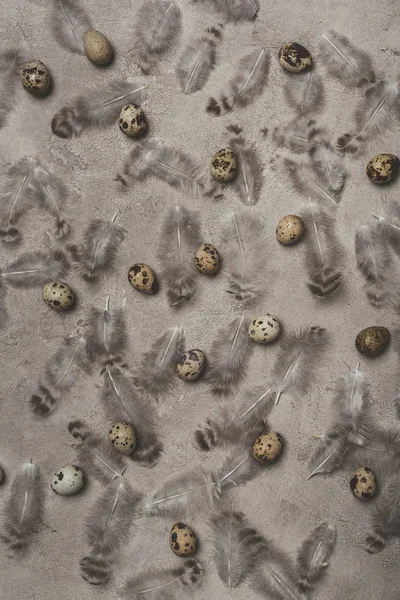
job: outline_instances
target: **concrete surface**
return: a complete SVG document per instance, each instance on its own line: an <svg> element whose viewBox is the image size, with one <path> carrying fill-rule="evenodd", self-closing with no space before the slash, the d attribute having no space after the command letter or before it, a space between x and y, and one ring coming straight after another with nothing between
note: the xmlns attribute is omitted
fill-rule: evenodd
<svg viewBox="0 0 400 600"><path fill-rule="evenodd" d="M395 130L374 141L358 159L347 158L348 178L337 218L339 236L347 251L344 289L332 300L318 303L306 289L302 247L284 248L275 241L275 228L279 218L298 209L302 202L279 171L272 171L268 164L275 148L270 134L264 142L259 127L273 127L292 114L281 96L284 76L275 57L279 45L290 39L304 44L315 54L319 35L330 26L348 36L356 45L370 51L377 69L393 74L399 71L398 6L393 0L373 0L359 4L345 0L262 2L257 22L225 26L216 69L203 90L186 98L180 91L173 69L181 49L195 33L222 20L207 4L178 0L184 18L180 45L158 64L145 108L152 134L173 146L184 149L205 164L226 137L225 125L238 121L263 154L265 178L260 201L252 210L264 223L269 258L266 267L269 289L256 311L276 314L287 329L304 324L321 324L329 330L331 350L321 363L315 387L303 397L283 397L270 422L287 439L287 449L279 467L234 492L237 503L258 528L294 557L303 538L322 520L329 519L338 527L338 544L327 575L311 597L318 599L399 600L399 541L392 541L382 555L371 556L362 548L372 505L357 502L349 492L349 471L306 481L306 459L315 443L313 435L323 431L328 421L331 393L322 389L359 360L353 343L358 330L375 323L391 327L395 316L387 310L375 310L367 302L355 264L353 242L355 227L371 220L370 213L379 206L380 189L371 185L364 174L367 159L381 151L400 154L400 140ZM49 419L36 422L27 404L47 359L52 355L64 335L84 330L90 305L102 306L108 293L113 303L126 307L130 344L129 361L137 367L141 352L168 323L181 323L186 330L187 347L209 348L218 327L229 320L237 309L224 291L223 274L215 280L199 277L197 297L178 313L167 305L164 294L147 297L129 287L126 274L131 263L143 261L157 268L156 245L163 209L175 198L172 190L152 178L123 195L111 180L134 142L121 135L117 126L84 133L80 138L64 141L53 136L50 129L51 116L70 97L83 90L86 84L100 83L114 77L137 77L139 72L127 50L132 46L132 28L139 1L83 1L97 28L109 37L117 51L114 66L102 70L59 47L50 32L49 0L1 0L0 44L24 44L32 58L40 58L51 70L55 83L52 95L39 101L22 92L19 103L0 133L0 165L11 162L26 154L36 155L63 178L71 190L69 212L76 242L92 216L110 217L120 207L119 223L129 231L112 274L93 287L73 273L67 279L80 296L77 310L61 316L45 306L38 290L9 291L7 303L12 317L10 327L0 335L1 382L0 463L7 473L8 483L0 488L0 499L7 494L10 480L20 464L31 457L40 465L47 483L55 469L76 459L65 424L73 417L84 418L96 431L104 431L104 420L96 398L97 375L82 381ZM46 486L46 521L26 557L11 561L0 552L0 597L5 600L85 600L115 598L115 585L137 570L166 562L179 563L168 548L169 521L139 519L135 522L111 583L102 589L89 586L79 575L78 560L87 551L83 525L85 514L101 487L92 481L82 495L61 499ZM127 476L137 490L148 491L170 476L197 464L216 465L224 455L222 449L203 456L193 442L194 428L212 412L216 402L204 383L190 387L177 379L174 391L159 407L159 427L165 442L165 456L152 471L131 464ZM214 120L203 111L208 98L231 73L237 61L254 43L271 45L273 56L267 91L248 108ZM360 361L371 384L374 414L381 421L394 421L392 400L396 392L396 355L391 347L382 357ZM199 598L252 600L258 597L244 584L229 594L216 574L204 514L194 514L191 523L202 540L201 558L206 572ZM327 100L322 119L335 135L347 130L360 92L346 90L338 81L325 77ZM235 194L229 191L221 202L199 199L190 202L201 212L204 239L219 246L220 219L227 210L243 208ZM24 219L23 249L48 247L50 220L32 210ZM256 347L247 381L266 382L278 348ZM1 265L12 259L16 250L1 246ZM400 181L387 192L398 195ZM0 169L0 185L5 180L5 167Z"/></svg>

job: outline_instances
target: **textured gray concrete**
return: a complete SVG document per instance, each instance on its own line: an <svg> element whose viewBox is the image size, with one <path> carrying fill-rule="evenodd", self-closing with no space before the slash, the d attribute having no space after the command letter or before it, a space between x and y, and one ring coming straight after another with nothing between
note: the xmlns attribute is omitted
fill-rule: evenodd
<svg viewBox="0 0 400 600"><path fill-rule="evenodd" d="M198 32L221 21L208 5L179 0L183 15L183 29L179 45L157 67L145 106L152 135L191 154L205 164L226 138L225 125L238 121L262 153L266 176L259 203L251 211L265 223L265 241L268 251L267 292L256 311L275 314L287 329L304 324L320 324L329 330L330 351L319 367L317 383L307 395L284 397L270 419L272 427L284 434L288 447L278 467L234 492L237 504L263 533L294 557L302 540L321 520L330 519L338 528L338 544L327 575L316 591L313 598L358 600L399 599L399 541L391 542L382 555L369 556L363 546L372 505L357 502L349 492L349 471L306 481L306 460L315 443L314 434L322 432L328 423L331 393L322 389L360 359L353 345L356 332L371 324L393 325L394 316L386 310L376 310L367 303L354 259L353 242L355 227L371 220L370 213L379 206L380 190L365 179L366 159L381 151L400 153L399 133L393 131L374 141L358 159L346 159L348 178L337 216L338 233L347 253L344 289L330 301L317 302L306 289L302 247L284 248L275 241L275 228L279 218L298 209L303 200L294 193L279 170L272 170L269 163L275 148L270 134L264 141L259 130L262 125L271 129L291 114L282 97L283 74L274 56L283 41L297 40L315 53L319 36L329 26L345 34L358 46L369 50L378 69L394 75L398 69L398 8L393 0L356 3L344 0L262 2L257 22L225 26L216 69L203 90L188 97L181 93L173 70L181 48ZM201 347L207 352L219 326L229 321L236 309L224 290L223 275L214 280L199 277L197 297L178 312L168 306L163 293L147 298L129 287L126 274L131 263L143 261L157 268L156 241L164 208L175 198L171 188L150 178L124 195L113 186L112 177L133 144L114 127L84 133L80 138L64 141L51 134L51 115L72 95L114 77L135 77L140 74L129 51L138 1L84 0L97 28L109 37L117 51L114 66L99 70L82 57L61 49L50 34L49 0L1 0L0 44L23 44L32 58L40 58L52 71L55 91L46 99L36 100L21 90L19 103L0 133L0 164L12 162L24 155L36 155L63 178L71 190L69 210L74 240L78 241L91 216L108 217L121 208L119 223L129 231L112 274L92 287L73 273L67 279L80 296L77 310L61 315L45 307L38 290L10 290L7 301L12 321L0 340L1 371L0 462L10 480L20 464L31 457L40 465L47 482L55 469L76 459L65 424L73 417L84 418L96 431L104 431L104 419L96 397L97 374L81 382L48 420L35 421L27 404L47 359L52 355L64 335L84 331L89 307L102 306L108 293L113 303L126 307L130 344L129 360L133 368L138 365L140 353L168 323L181 323L186 331L187 347ZM0 595L3 600L57 600L115 598L115 585L137 570L170 561L179 564L168 548L169 521L136 519L111 583L102 589L89 586L80 576L78 562L87 549L83 525L85 515L101 486L91 481L83 493L71 498L57 497L46 487L46 521L26 557L10 561L0 552ZM204 383L190 387L177 379L173 393L158 408L160 431L165 441L165 456L152 471L131 464L127 476L136 490L148 491L166 478L200 462L215 466L224 455L222 449L203 456L194 444L193 431L213 410L216 402ZM203 111L209 95L219 90L241 55L256 43L273 47L268 88L250 107L214 120ZM382 357L361 362L371 385L373 414L382 422L394 421L392 399L396 392L396 356L391 348ZM335 135L348 130L360 92L346 90L338 81L325 77L327 99L322 119ZM205 569L204 586L198 597L222 600L231 596L216 574L204 514L196 513L191 520L202 541L200 557ZM203 237L219 246L221 217L229 210L243 208L235 193L230 192L218 203L203 198L190 202L201 212ZM45 248L50 244L50 218L33 210L24 219L23 249ZM256 347L247 381L266 382L278 347ZM244 584L233 592L238 600L252 600L257 596ZM1 265L12 259L16 250L1 246ZM0 488L0 499L8 493L8 484ZM0 169L0 182L3 186L5 169ZM388 193L398 194L399 182Z"/></svg>

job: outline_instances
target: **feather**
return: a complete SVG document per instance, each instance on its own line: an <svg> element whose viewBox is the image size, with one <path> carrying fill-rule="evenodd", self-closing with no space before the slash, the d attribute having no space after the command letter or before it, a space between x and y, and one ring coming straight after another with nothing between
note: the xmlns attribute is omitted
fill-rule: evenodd
<svg viewBox="0 0 400 600"><path fill-rule="evenodd" d="M116 561L119 549L128 536L129 531L133 518L134 509L139 500L139 495L134 493L127 481L121 478L117 478L105 486L90 511L86 520L86 533L90 547L89 553L80 560L81 575L88 582L96 585L106 583L110 578L113 565Z"/></svg>
<svg viewBox="0 0 400 600"><path fill-rule="evenodd" d="M167 330L153 342L149 350L144 353L141 363L140 373L138 377L138 387L156 399L159 399L166 395L171 389L175 374L175 367L178 357L183 353L184 347L184 333L180 326Z"/></svg>
<svg viewBox="0 0 400 600"><path fill-rule="evenodd" d="M229 146L233 151L237 159L238 165L238 171L233 183L243 204L247 206L256 204L258 202L263 180L263 167L259 153L253 144L246 144L244 137L240 135L241 128L236 128L236 137L232 139L228 142Z"/></svg>
<svg viewBox="0 0 400 600"><path fill-rule="evenodd" d="M64 182L58 177L41 166L37 166L34 173L35 181L35 200L55 218L55 237L62 240L70 231L70 226L66 221L63 215L63 208L65 205L68 192Z"/></svg>
<svg viewBox="0 0 400 600"><path fill-rule="evenodd" d="M129 82L125 80L114 80L106 86L102 85L89 91L84 95L79 96L72 100L54 115L51 122L52 132L59 137L66 138L79 137L85 128L94 127L102 128L117 122L119 112L123 105L133 103L140 106L145 98L145 89L149 86L139 82Z"/></svg>
<svg viewBox="0 0 400 600"><path fill-rule="evenodd" d="M232 110L235 106L244 107L253 102L255 98L261 95L267 82L267 78L270 64L270 58L266 48L252 50L254 51L243 57L239 62L237 73L228 85L229 89L229 96L222 93L219 101L213 97L209 99L206 110L215 116L219 116L223 113Z"/></svg>
<svg viewBox="0 0 400 600"><path fill-rule="evenodd" d="M372 516L372 523L366 539L367 551L374 554L381 552L392 537L400 537L400 480L398 476L393 479L391 475L391 480L383 491L374 509Z"/></svg>
<svg viewBox="0 0 400 600"><path fill-rule="evenodd" d="M313 586L324 574L328 565L328 561L335 547L337 534L334 526L329 523L325 522L315 528L303 543L299 551L297 559L298 573L298 581L300 589L305 591Z"/></svg>
<svg viewBox="0 0 400 600"><path fill-rule="evenodd" d="M375 78L374 71L371 59L366 52L355 49L349 40L344 36L339 34L332 30L328 30L322 36L319 45L319 53L321 60L325 65L329 73L342 81L345 85L352 86L359 86L374 82Z"/></svg>
<svg viewBox="0 0 400 600"><path fill-rule="evenodd" d="M264 253L265 243L261 236L262 226L258 220L248 213L228 213L222 222L222 235L225 248L225 259L224 266L229 285L227 292L244 304L248 303L261 295L264 290L266 283L264 268L266 258Z"/></svg>
<svg viewBox="0 0 400 600"><path fill-rule="evenodd" d="M126 350L127 344L125 313L122 308L110 308L110 296L107 296L105 309L103 310L93 307L91 309L89 320L89 330L88 343L92 357L104 364L111 364L114 362L120 362Z"/></svg>
<svg viewBox="0 0 400 600"><path fill-rule="evenodd" d="M216 60L216 40L221 37L221 28L217 27L208 29L205 34L197 38L188 45L183 52L177 64L175 71L181 87L185 94L189 94L202 89L208 80L211 72L214 68Z"/></svg>
<svg viewBox="0 0 400 600"><path fill-rule="evenodd" d="M214 0L217 11L223 14L228 22L237 22L242 20L253 21L257 18L259 10L259 4L258 0Z"/></svg>
<svg viewBox="0 0 400 600"><path fill-rule="evenodd" d="M39 389L38 393L32 395L30 402L31 407L35 415L41 417L46 417L53 411L56 405L74 386L82 375L90 372L90 363L86 339L79 336L71 336L66 338L61 346L54 355L47 363L44 375L39 384Z"/></svg>
<svg viewBox="0 0 400 600"><path fill-rule="evenodd" d="M17 226L18 219L33 205L33 176L36 163L32 158L23 158L12 164L7 173L8 180L6 184L4 192L0 195L0 236L3 242L18 242L21 234Z"/></svg>
<svg viewBox="0 0 400 600"><path fill-rule="evenodd" d="M162 268L161 277L166 289L169 306L176 306L190 299L194 294L196 287L196 271L193 257L201 244L200 227L198 218L195 212L183 206L176 205L169 207L161 227L158 256Z"/></svg>
<svg viewBox="0 0 400 600"><path fill-rule="evenodd" d="M343 187L346 175L343 165L342 158L337 155L328 141L324 140L310 148L310 155L311 165L316 172L318 177L324 182L329 192L340 192Z"/></svg>
<svg viewBox="0 0 400 600"><path fill-rule="evenodd" d="M261 473L262 469L258 463L254 460L249 452L240 448L233 451L224 462L217 470L214 475L215 485L215 492L214 497L218 499L219 496L224 494L225 491L238 486L243 485L254 478Z"/></svg>
<svg viewBox="0 0 400 600"><path fill-rule="evenodd" d="M54 38L59 45L73 53L84 54L83 43L84 36L87 30L93 29L91 21L80 4L78 0L53 0L51 16L51 25Z"/></svg>
<svg viewBox="0 0 400 600"><path fill-rule="evenodd" d="M343 249L336 235L335 228L335 221L332 213L310 201L309 205L303 207L300 215L305 223L307 232L305 261L308 272L309 280L307 286L314 295L319 298L326 298L336 293L341 284L343 275L342 271L343 267Z"/></svg>
<svg viewBox="0 0 400 600"><path fill-rule="evenodd" d="M302 153L309 152L315 143L314 138L316 131L316 120L307 120L304 118L300 118L296 117L288 122L280 125L275 128L273 132L273 140L280 146L286 147L295 153Z"/></svg>
<svg viewBox="0 0 400 600"><path fill-rule="evenodd" d="M40 287L51 281L58 281L62 280L69 270L69 264L65 254L61 251L56 250L51 252L31 251L23 253L4 269L0 276L4 282L14 287Z"/></svg>
<svg viewBox="0 0 400 600"><path fill-rule="evenodd" d="M9 319L9 317L6 306L6 301L7 289L1 277L0 279L0 330L5 328L7 326Z"/></svg>
<svg viewBox="0 0 400 600"><path fill-rule="evenodd" d="M158 570L153 568L127 580L117 591L119 600L142 600L144 597L147 600L179 600L184 596L192 597L192 589L200 586L202 579L202 568L200 564L197 560L186 560L181 566Z"/></svg>
<svg viewBox="0 0 400 600"><path fill-rule="evenodd" d="M91 221L88 227L85 231L82 244L78 245L69 245L68 248L77 267L79 272L84 279L91 281L95 280L102 274L111 269L120 246L126 235L126 230L116 224L115 221L119 212L118 210L110 220L95 219Z"/></svg>
<svg viewBox="0 0 400 600"><path fill-rule="evenodd" d="M387 291L388 282L387 281L388 269L392 262L392 259L387 242L384 237L380 235L379 231L369 225L363 225L356 230L355 237L355 251L357 266L366 280L365 288L367 297L370 303L375 306L380 306L385 298Z"/></svg>
<svg viewBox="0 0 400 600"><path fill-rule="evenodd" d="M333 404L334 421L336 425L346 430L349 441L359 445L365 445L367 432L365 429L366 422L367 396L367 392L365 380L365 375L359 371L359 363L356 369L345 374L339 379L335 387L335 394Z"/></svg>
<svg viewBox="0 0 400 600"><path fill-rule="evenodd" d="M329 474L340 467L344 464L349 447L349 441L348 436L344 430L334 426L322 436L319 444L311 456L308 463L309 471L308 479L319 474Z"/></svg>
<svg viewBox="0 0 400 600"><path fill-rule="evenodd" d="M134 47L139 56L141 69L144 73L148 73L159 57L170 48L171 48L180 32L181 26L181 10L175 2L168 0L145 0L139 8L136 16L135 39Z"/></svg>
<svg viewBox="0 0 400 600"><path fill-rule="evenodd" d="M103 437L91 432L83 422L76 420L68 423L68 431L77 442L75 444L78 450L79 464L87 474L94 477L104 484L108 484L112 479L122 477L126 466L121 455L115 451Z"/></svg>
<svg viewBox="0 0 400 600"><path fill-rule="evenodd" d="M314 171L309 163L303 162L300 163L289 158L285 158L283 163L294 189L299 193L309 198L315 199L324 203L331 203L335 206L341 201L337 190L330 191L329 182L320 179L318 170Z"/></svg>
<svg viewBox="0 0 400 600"><path fill-rule="evenodd" d="M288 79L284 87L284 93L286 100L290 107L294 109L301 117L309 114L318 112L323 107L324 99L324 89L322 77L311 70L297 77Z"/></svg>
<svg viewBox="0 0 400 600"><path fill-rule="evenodd" d="M209 369L206 377L211 386L214 393L222 396L229 395L232 391L246 375L249 361L253 348L247 333L248 325L243 314L243 317L235 317L228 326L222 326L212 344L209 359Z"/></svg>
<svg viewBox="0 0 400 600"><path fill-rule="evenodd" d="M1 539L6 544L8 553L12 555L17 552L24 551L28 546L31 535L37 531L38 525L43 518L44 500L44 488L40 473L39 467L31 462L23 465L19 473L16 474L11 484L10 494L3 504L2 517L2 528Z"/></svg>
<svg viewBox="0 0 400 600"><path fill-rule="evenodd" d="M374 217L379 221L376 224L376 231L382 234L396 254L400 255L400 204L395 199L385 198L382 198L382 214L379 215L372 213Z"/></svg>
<svg viewBox="0 0 400 600"><path fill-rule="evenodd" d="M16 102L16 93L20 78L19 70L23 63L23 58L19 49L15 48L9 48L4 50L0 51L0 129L4 126L9 113L10 113L15 106Z"/></svg>

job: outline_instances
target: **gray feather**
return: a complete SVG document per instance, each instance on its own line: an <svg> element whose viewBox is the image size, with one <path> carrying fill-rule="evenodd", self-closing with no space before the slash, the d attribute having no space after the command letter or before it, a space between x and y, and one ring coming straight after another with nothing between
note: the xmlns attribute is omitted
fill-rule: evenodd
<svg viewBox="0 0 400 600"><path fill-rule="evenodd" d="M259 9L259 4L258 0L214 0L214 3L218 11L223 14L227 22L233 22L235 23L243 20L248 21L253 21L257 18Z"/></svg>
<svg viewBox="0 0 400 600"><path fill-rule="evenodd" d="M273 132L273 139L278 145L289 149L293 152L299 154L309 152L313 147L315 143L314 139L316 132L316 120L307 120L304 118L300 118L296 117L288 122L282 124L276 127Z"/></svg>
<svg viewBox="0 0 400 600"><path fill-rule="evenodd" d="M238 171L236 177L234 178L233 185L237 192L243 204L247 206L256 204L258 202L263 181L263 167L259 153L254 144L247 144L245 138L240 133L242 128L236 128L237 136L231 139L228 144L233 151L236 157L238 165Z"/></svg>
<svg viewBox="0 0 400 600"><path fill-rule="evenodd" d="M0 194L0 236L3 242L8 242L13 243L19 241L21 234L17 226L20 217L34 205L33 197L34 193L34 174L37 163L34 159L27 157L19 160L12 164L7 173L7 180L4 191Z"/></svg>
<svg viewBox="0 0 400 600"><path fill-rule="evenodd" d="M326 571L327 563L334 549L336 541L336 530L332 524L325 522L315 528L303 543L299 551L297 559L299 585L301 589L306 590L312 587L323 575Z"/></svg>
<svg viewBox="0 0 400 600"><path fill-rule="evenodd" d="M5 124L8 116L16 104L16 96L18 87L20 84L20 69L24 62L22 54L20 50L16 48L8 48L0 51L0 130Z"/></svg>
<svg viewBox="0 0 400 600"><path fill-rule="evenodd" d="M84 54L83 43L83 39L86 31L93 28L91 20L86 13L78 0L53 0L51 16L51 25L54 38L59 45L73 53Z"/></svg>
<svg viewBox="0 0 400 600"><path fill-rule="evenodd" d="M319 53L321 60L330 74L336 77L347 86L359 86L374 82L375 78L374 71L371 59L367 53L356 49L346 37L332 30L328 30L322 36L319 45Z"/></svg>
<svg viewBox="0 0 400 600"><path fill-rule="evenodd" d="M316 113L322 109L324 101L324 89L322 77L311 71L307 72L296 77L288 79L284 87L284 92L287 103L299 114L303 116Z"/></svg>
<svg viewBox="0 0 400 600"><path fill-rule="evenodd" d="M308 198L316 199L322 203L336 206L340 201L340 197L337 190L331 190L332 183L326 181L326 178L321 179L320 174L322 169L313 169L311 164L307 162L298 162L286 157L283 162L284 167L288 174L291 182L295 190Z"/></svg>
<svg viewBox="0 0 400 600"><path fill-rule="evenodd" d="M36 251L25 252L21 254L0 273L0 276L5 283L14 287L39 287L43 286L50 281L61 281L69 271L69 263L65 255L62 251L57 250L48 252Z"/></svg>
<svg viewBox="0 0 400 600"><path fill-rule="evenodd" d="M216 60L216 41L221 35L220 28L211 28L204 34L190 43L185 49L182 54L175 69L176 75L185 94L193 93L203 88L209 78L211 72L214 68Z"/></svg>
<svg viewBox="0 0 400 600"><path fill-rule="evenodd" d="M322 436L318 445L308 461L309 473L307 480L318 474L329 474L340 467L344 464L349 447L349 442L348 435L340 428L334 426Z"/></svg>
<svg viewBox="0 0 400 600"><path fill-rule="evenodd" d="M363 225L356 230L355 237L355 251L357 266L366 280L365 289L367 297L370 303L375 306L380 306L386 298L389 287L389 283L387 279L388 274L388 270L392 262L392 258L387 240L382 236L377 228L369 225Z"/></svg>
<svg viewBox="0 0 400 600"><path fill-rule="evenodd" d="M373 510L371 526L366 539L368 553L378 553L384 550L388 541L394 537L400 537L400 479L398 476L393 478L391 474L391 479L381 494Z"/></svg>

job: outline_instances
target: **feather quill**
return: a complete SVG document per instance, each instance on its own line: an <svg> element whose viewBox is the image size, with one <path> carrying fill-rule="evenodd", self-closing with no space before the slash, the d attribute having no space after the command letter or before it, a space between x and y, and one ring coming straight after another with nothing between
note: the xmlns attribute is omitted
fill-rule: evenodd
<svg viewBox="0 0 400 600"><path fill-rule="evenodd" d="M334 549L336 542L336 530L330 523L324 522L315 528L303 543L299 551L297 559L298 575L299 588L305 591L311 588L324 574L328 565L328 561Z"/></svg>
<svg viewBox="0 0 400 600"><path fill-rule="evenodd" d="M330 144L327 140L323 140L317 143L310 148L310 155L311 165L316 172L317 176L324 182L328 192L340 192L343 187L346 175L343 165L342 158L337 155ZM336 202L339 200L335 197Z"/></svg>
<svg viewBox="0 0 400 600"><path fill-rule="evenodd" d="M84 130L90 127L96 127L101 128L116 122L121 108L126 104L133 103L140 106L144 100L148 85L140 82L129 82L125 80L114 80L106 86L102 85L89 91L84 95L79 96L72 100L54 115L51 122L51 127L54 134L62 138L79 137Z"/></svg>
<svg viewBox="0 0 400 600"><path fill-rule="evenodd" d="M316 120L307 120L304 118L298 118L296 115L296 118L286 123L284 123L276 127L273 132L273 139L278 145L289 149L293 152L297 154L309 152L315 144L314 138L316 131Z"/></svg>
<svg viewBox="0 0 400 600"><path fill-rule="evenodd" d="M393 537L400 537L400 480L398 476L391 480L383 491L372 514L372 523L366 539L367 551L373 554L383 551L388 541Z"/></svg>
<svg viewBox="0 0 400 600"><path fill-rule="evenodd" d="M89 318L89 329L88 342L91 356L103 365L111 364L115 362L121 362L126 350L127 344L125 313L122 308L110 308L110 296L106 297L106 305L104 310L92 307Z"/></svg>
<svg viewBox="0 0 400 600"><path fill-rule="evenodd" d="M333 402L333 407L334 421L336 425L344 429L348 435L349 442L359 445L365 445L367 436L366 424L367 394L365 375L359 371L359 363L357 368L343 375L338 381L335 387L335 394Z"/></svg>
<svg viewBox="0 0 400 600"><path fill-rule="evenodd" d="M239 62L237 73L228 85L229 90L228 95L221 93L219 102L214 96L210 98L207 105L206 110L215 116L219 116L225 112L232 110L234 106L245 107L254 101L257 97L261 95L266 85L270 62L270 57L266 48L253 50L250 54L243 57Z"/></svg>
<svg viewBox="0 0 400 600"><path fill-rule="evenodd" d="M83 39L86 31L93 28L91 20L82 7L78 0L53 0L51 16L51 25L54 38L59 45L73 53L84 54L83 43Z"/></svg>
<svg viewBox="0 0 400 600"><path fill-rule="evenodd" d="M319 53L321 60L325 65L329 73L342 81L345 85L352 86L359 86L372 83L375 81L374 71L371 59L367 53L356 49L346 37L332 30L328 30L322 36L319 45Z"/></svg>
<svg viewBox="0 0 400 600"><path fill-rule="evenodd" d="M312 454L308 462L309 472L307 480L316 475L321 474L329 474L340 467L344 464L349 447L349 440L345 430L339 427L333 426L330 430L323 435L318 445Z"/></svg>
<svg viewBox="0 0 400 600"><path fill-rule="evenodd" d="M175 69L176 75L185 94L193 93L203 88L208 80L211 73L214 68L216 60L216 42L221 36L221 28L217 27L208 29L205 34L196 39L187 46L181 56Z"/></svg>
<svg viewBox="0 0 400 600"><path fill-rule="evenodd" d="M258 0L213 0L218 12L222 13L228 22L238 22L242 20L253 21L257 18L259 10L259 4Z"/></svg>
<svg viewBox="0 0 400 600"><path fill-rule="evenodd" d="M37 251L21 253L17 258L0 273L0 276L4 282L14 287L40 287L51 281L58 281L63 279L69 270L69 263L64 253L59 250L48 252Z"/></svg>
<svg viewBox="0 0 400 600"><path fill-rule="evenodd" d="M11 112L15 105L17 87L19 84L19 70L23 63L23 58L19 49L15 48L10 48L0 51L0 129L4 126L9 113Z"/></svg>
<svg viewBox="0 0 400 600"><path fill-rule="evenodd" d="M322 77L314 72L310 71L297 77L288 79L284 87L284 93L286 100L290 107L294 109L299 116L305 116L311 113L315 114L322 109L324 101L324 89Z"/></svg>
<svg viewBox="0 0 400 600"><path fill-rule="evenodd" d="M34 188L33 181L36 162L31 158L23 158L12 164L7 173L8 179L4 190L0 196L0 236L3 242L15 242L19 241L21 235L17 225L19 219L33 204L33 194Z"/></svg>
<svg viewBox="0 0 400 600"><path fill-rule="evenodd" d="M34 174L34 184L35 200L55 218L55 237L62 240L70 231L70 226L65 219L63 215L63 209L66 203L68 193L67 188L64 183L60 178L41 166L36 166Z"/></svg>
<svg viewBox="0 0 400 600"><path fill-rule="evenodd" d="M366 281L365 288L367 297L370 303L375 306L380 306L384 300L387 293L387 288L388 284L387 280L388 270L392 262L392 257L390 253L387 241L376 228L369 225L364 225L359 227L355 234L355 251L357 266L363 275Z"/></svg>
<svg viewBox="0 0 400 600"><path fill-rule="evenodd" d="M2 529L1 538L7 547L7 550L10 555L26 550L30 541L31 535L36 532L38 525L43 518L44 500L44 488L40 473L39 467L31 462L23 465L19 473L17 473L12 482L9 496L5 501L2 508Z"/></svg>
<svg viewBox="0 0 400 600"><path fill-rule="evenodd" d="M228 142L229 147L233 150L238 162L238 171L233 183L233 185L237 192L243 204L247 206L256 204L258 202L263 180L263 167L259 153L253 144L246 144L245 138L241 135L242 129L236 126L230 126L227 130L232 131L237 135Z"/></svg>
<svg viewBox="0 0 400 600"><path fill-rule="evenodd" d="M44 374L39 384L39 391L31 396L30 403L32 409L35 415L41 417L46 417L53 411L58 403L74 386L82 375L90 372L90 362L87 345L85 338L78 336L72 336L66 338L61 346L54 355L47 363Z"/></svg>
<svg viewBox="0 0 400 600"><path fill-rule="evenodd" d="M322 169L316 169L315 173L310 163L304 162L298 162L288 158L284 158L283 163L294 189L308 198L313 198L325 204L327 202L336 206L340 201L340 197L337 190L330 190L329 184L332 188L331 182L326 182L326 178L320 180L320 173Z"/></svg>

